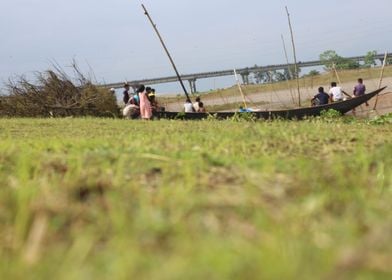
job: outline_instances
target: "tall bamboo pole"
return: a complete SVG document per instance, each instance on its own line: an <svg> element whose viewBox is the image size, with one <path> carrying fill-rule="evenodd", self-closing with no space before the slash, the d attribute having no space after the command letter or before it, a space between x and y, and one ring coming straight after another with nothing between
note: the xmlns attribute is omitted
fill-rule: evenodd
<svg viewBox="0 0 392 280"><path fill-rule="evenodd" d="M283 47L285 55L287 66L288 68L289 78L292 79L292 73L290 68L289 61L288 57L285 43L283 35L281 33L282 44L283 42ZM289 79L287 79L287 85L290 92L291 97L292 99L294 105L295 103L295 101Z"/></svg>
<svg viewBox="0 0 392 280"><path fill-rule="evenodd" d="M386 64L387 57L388 53L386 52L385 52L382 68L379 81L378 88L380 88L382 84L383 77ZM378 102L378 95L379 97L378 93L377 95L373 109L374 110L375 110Z"/></svg>
<svg viewBox="0 0 392 280"><path fill-rule="evenodd" d="M183 90L185 94L188 101L191 101L183 82L179 73L169 52L158 30L152 19L149 14L144 5L143 4L141 5L143 9L145 14L148 18L156 33L167 55L172 65Z"/></svg>
<svg viewBox="0 0 392 280"><path fill-rule="evenodd" d="M336 67L335 63L333 63L332 67L336 77L339 85L341 85L341 81L338 73Z"/></svg>
<svg viewBox="0 0 392 280"><path fill-rule="evenodd" d="M285 7L288 19L289 26L291 35L292 46L293 50L294 62L296 77L297 84L298 98L298 104L300 108L301 106L301 96L300 91L299 76L297 63L296 54L296 50L294 41L294 37L291 23L290 16L287 6Z"/></svg>
<svg viewBox="0 0 392 280"><path fill-rule="evenodd" d="M242 97L245 109L247 109L247 106L244 94L241 87L237 74L236 69L233 70L234 72L235 79L241 95Z"/></svg>
<svg viewBox="0 0 392 280"><path fill-rule="evenodd" d="M335 63L333 63L332 66L334 72L336 76L338 84L341 86L341 80L337 71ZM348 97L351 98L351 95L350 95L342 89L342 93Z"/></svg>

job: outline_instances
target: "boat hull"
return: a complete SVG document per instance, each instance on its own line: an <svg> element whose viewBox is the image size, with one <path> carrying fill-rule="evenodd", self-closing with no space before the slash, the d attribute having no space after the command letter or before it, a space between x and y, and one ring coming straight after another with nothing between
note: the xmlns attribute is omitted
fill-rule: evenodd
<svg viewBox="0 0 392 280"><path fill-rule="evenodd" d="M286 110L258 111L247 113L245 114L250 114L258 119L275 119L279 118L288 119L301 119L309 117L319 116L322 111L326 111L332 109L344 114L363 104L384 90L387 87L383 87L370 93L344 101L331 103L329 104L311 107L298 108ZM225 119L233 117L236 114L243 114L245 113L233 112L219 112L197 113L171 112L167 110L163 112L155 112L154 115L156 118L173 119L198 120L207 118L211 115L218 119Z"/></svg>

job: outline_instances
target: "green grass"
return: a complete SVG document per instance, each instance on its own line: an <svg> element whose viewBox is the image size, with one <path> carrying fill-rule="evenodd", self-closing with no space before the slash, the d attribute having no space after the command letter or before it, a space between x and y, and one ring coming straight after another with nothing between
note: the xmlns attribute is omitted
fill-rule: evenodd
<svg viewBox="0 0 392 280"><path fill-rule="evenodd" d="M390 124L372 125L359 121L348 124L339 119L328 122L322 120L261 122L205 121L194 122L166 121L149 122L99 119L4 119L0 120L0 279L378 279L391 279L392 247L391 237L392 227L392 130Z"/></svg>

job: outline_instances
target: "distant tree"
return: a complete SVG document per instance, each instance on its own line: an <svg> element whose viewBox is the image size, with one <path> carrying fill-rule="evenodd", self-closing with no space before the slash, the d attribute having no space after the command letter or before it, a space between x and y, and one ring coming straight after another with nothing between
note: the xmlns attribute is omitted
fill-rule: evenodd
<svg viewBox="0 0 392 280"><path fill-rule="evenodd" d="M373 50L375 51L369 51L365 56L364 61L364 65L362 65L366 68L369 68L376 65L376 59L377 51Z"/></svg>
<svg viewBox="0 0 392 280"><path fill-rule="evenodd" d="M346 58L342 58L342 59L337 65L336 63L336 68L339 69L358 69L360 66L359 62L351 59Z"/></svg>
<svg viewBox="0 0 392 280"><path fill-rule="evenodd" d="M264 71L254 71L253 74L253 78L256 84L259 84L269 82L270 78L268 72Z"/></svg>
<svg viewBox="0 0 392 280"><path fill-rule="evenodd" d="M284 75L286 78L286 80L290 80L295 79L298 77L302 70L301 69L297 64L297 69L298 73L295 72L295 66L292 64L288 66L290 67L284 69ZM291 76L290 74L291 72Z"/></svg>
<svg viewBox="0 0 392 280"><path fill-rule="evenodd" d="M287 80L290 76L286 74L284 70L282 73L281 71L273 71L272 74L272 80L277 82L282 81L283 81Z"/></svg>
<svg viewBox="0 0 392 280"><path fill-rule="evenodd" d="M336 65L342 58L333 50L327 50L319 55L319 58L322 63L326 68L327 70L331 70L334 64Z"/></svg>
<svg viewBox="0 0 392 280"><path fill-rule="evenodd" d="M331 70L333 67L334 64L336 68L337 69L355 69L360 67L358 66L360 66L358 62L350 59L339 56L334 50L328 50L319 55L320 59L320 60L323 64L327 70Z"/></svg>
<svg viewBox="0 0 392 280"><path fill-rule="evenodd" d="M392 57L388 57L386 61L386 65L392 65Z"/></svg>
<svg viewBox="0 0 392 280"><path fill-rule="evenodd" d="M258 84L262 83L262 79L263 81L261 74L260 76L260 71L253 71L252 74L252 78L255 84ZM257 68L259 67L256 63L253 68Z"/></svg>
<svg viewBox="0 0 392 280"><path fill-rule="evenodd" d="M253 79L257 84L282 81L294 79L296 78L295 68L294 65L290 65L289 67L279 71L276 70L272 71L253 71ZM299 66L298 69L298 75L301 71L300 67ZM257 68L257 65L255 65L255 68Z"/></svg>

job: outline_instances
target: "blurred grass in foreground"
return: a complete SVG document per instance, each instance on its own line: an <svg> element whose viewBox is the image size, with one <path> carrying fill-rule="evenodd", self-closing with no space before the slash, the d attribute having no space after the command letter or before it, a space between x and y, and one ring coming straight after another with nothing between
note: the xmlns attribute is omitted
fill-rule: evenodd
<svg viewBox="0 0 392 280"><path fill-rule="evenodd" d="M0 125L0 279L285 279L390 279L392 272L392 202L392 132L391 125L372 126L362 122L346 124L338 120L332 123L315 120L299 122L287 121L263 122L201 121L197 122L163 121L148 122L98 119L1 119Z"/></svg>

